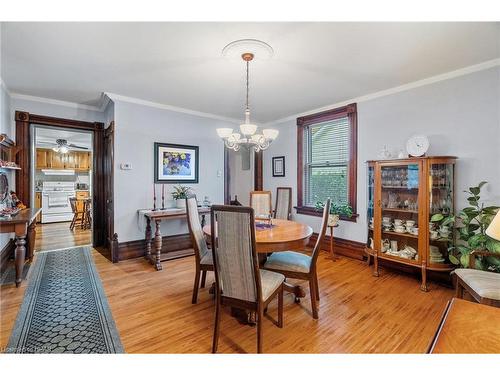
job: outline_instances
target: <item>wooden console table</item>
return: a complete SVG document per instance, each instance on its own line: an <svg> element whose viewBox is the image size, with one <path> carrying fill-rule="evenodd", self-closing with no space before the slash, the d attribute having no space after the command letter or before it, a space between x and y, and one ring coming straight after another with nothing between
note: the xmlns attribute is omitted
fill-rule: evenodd
<svg viewBox="0 0 500 375"><path fill-rule="evenodd" d="M433 340L428 350L428 353L443 353L454 354L477 353L500 353L500 308L489 306L467 301L462 299L453 298L448 304L446 308L441 322Z"/></svg>
<svg viewBox="0 0 500 375"><path fill-rule="evenodd" d="M153 265L154 265L157 271L162 270L161 262L167 260L166 257L161 255L162 243L162 236L160 228L162 220L181 219L187 218L186 208L182 209L171 209L152 211L154 210L139 210L139 214L143 213L146 219L145 242L146 242L145 251L145 258ZM202 218L202 227L205 223L205 215L210 213L210 207L198 207L198 212ZM155 226L154 243L155 250L153 255L152 251L152 244L153 240L152 231L152 222Z"/></svg>
<svg viewBox="0 0 500 375"><path fill-rule="evenodd" d="M16 273L15 282L17 288L21 284L24 266L26 259L26 255L29 261L33 259L36 219L41 210L40 208L27 208L22 210L16 215L8 219L0 219L0 233L15 233L16 248L15 251L15 269ZM28 245L28 254L26 254L26 248L27 243Z"/></svg>

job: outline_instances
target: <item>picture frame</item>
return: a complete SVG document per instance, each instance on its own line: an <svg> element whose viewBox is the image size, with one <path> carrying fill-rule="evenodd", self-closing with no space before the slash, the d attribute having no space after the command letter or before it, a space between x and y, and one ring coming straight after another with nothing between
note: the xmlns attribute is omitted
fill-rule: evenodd
<svg viewBox="0 0 500 375"><path fill-rule="evenodd" d="M285 177L285 156L280 156L276 157L272 157L272 176L275 177Z"/></svg>
<svg viewBox="0 0 500 375"><path fill-rule="evenodd" d="M199 146L185 145L154 142L154 182L159 184L163 183L168 184L182 183L186 184L191 183L198 183L199 179Z"/></svg>

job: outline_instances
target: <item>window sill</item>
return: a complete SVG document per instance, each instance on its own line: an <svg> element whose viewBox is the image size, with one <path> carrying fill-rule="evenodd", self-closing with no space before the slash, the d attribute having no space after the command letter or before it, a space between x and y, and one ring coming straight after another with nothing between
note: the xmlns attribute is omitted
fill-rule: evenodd
<svg viewBox="0 0 500 375"><path fill-rule="evenodd" d="M313 216L321 217L322 216L322 212L315 209L316 208L305 206L303 206L299 207L297 206L295 207L297 214ZM354 213L351 217L341 216L340 215L340 220L345 221L353 222L357 222L358 214Z"/></svg>

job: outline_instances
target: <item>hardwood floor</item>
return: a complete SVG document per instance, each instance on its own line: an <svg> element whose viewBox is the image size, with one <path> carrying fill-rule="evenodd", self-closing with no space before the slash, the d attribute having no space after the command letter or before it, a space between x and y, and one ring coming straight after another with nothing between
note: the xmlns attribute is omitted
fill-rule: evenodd
<svg viewBox="0 0 500 375"><path fill-rule="evenodd" d="M36 230L35 251L58 249L91 244L92 231L88 229L84 230L78 226L73 230L69 230L70 222L59 222L57 223L37 224Z"/></svg>
<svg viewBox="0 0 500 375"><path fill-rule="evenodd" d="M447 301L454 295L453 290L429 282L430 291L426 293L419 290L419 279L382 269L380 277L374 278L365 263L347 258L341 258L335 262L325 259L326 254L322 253L318 261L320 294L319 320L312 320L308 296L299 304L294 303L292 295L285 295L284 316L284 328L279 328L267 319L264 324L263 349L265 353L424 353L434 334ZM191 305L192 284L194 279L194 259L191 257L165 262L163 271L156 271L141 258L113 264L94 250L93 255L125 350L129 353L209 353L211 349L214 313L214 303L207 291L213 280L213 275L208 274L206 288L200 290L198 305ZM256 353L256 328L239 324L225 309L222 318L218 353ZM6 345L27 284L18 289L11 286L1 287L1 347ZM276 318L277 304L272 302L267 313Z"/></svg>

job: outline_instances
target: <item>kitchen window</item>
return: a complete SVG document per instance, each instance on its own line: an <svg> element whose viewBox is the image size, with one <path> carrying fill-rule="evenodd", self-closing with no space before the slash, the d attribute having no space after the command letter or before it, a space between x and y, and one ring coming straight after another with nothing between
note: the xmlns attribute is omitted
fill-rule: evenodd
<svg viewBox="0 0 500 375"><path fill-rule="evenodd" d="M357 115L356 104L351 104L346 106L303 117L297 118L298 134L298 175L298 200L297 213L319 216L322 214L315 209L315 203L331 198L333 203L350 205L356 214L357 139ZM355 213L352 218L344 218L342 219L355 221L357 216Z"/></svg>

